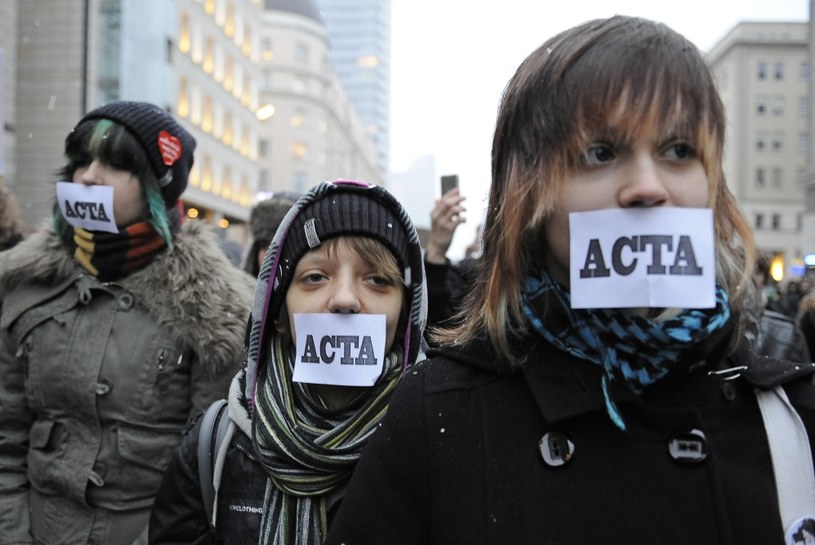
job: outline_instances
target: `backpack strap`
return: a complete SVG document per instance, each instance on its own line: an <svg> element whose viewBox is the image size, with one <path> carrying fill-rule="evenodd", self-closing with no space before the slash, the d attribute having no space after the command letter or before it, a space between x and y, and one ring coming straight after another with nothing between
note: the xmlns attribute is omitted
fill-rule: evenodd
<svg viewBox="0 0 815 545"><path fill-rule="evenodd" d="M214 453L220 449L229 421L228 415L224 416L227 405L225 398L212 403L204 413L199 431L197 456L198 460L199 480L201 491L201 495L209 524L214 526L214 518L216 494L213 471Z"/></svg>

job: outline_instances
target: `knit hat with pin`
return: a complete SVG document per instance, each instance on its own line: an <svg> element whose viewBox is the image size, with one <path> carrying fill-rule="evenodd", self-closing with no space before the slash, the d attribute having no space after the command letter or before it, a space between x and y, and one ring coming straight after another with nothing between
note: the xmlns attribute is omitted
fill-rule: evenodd
<svg viewBox="0 0 815 545"><path fill-rule="evenodd" d="M142 147L159 184L167 208L174 206L187 186L189 173L193 165L193 153L197 142L174 118L157 106L143 102L119 101L107 104L91 111L81 119L77 127L88 120L108 119L126 128L136 139Z"/></svg>

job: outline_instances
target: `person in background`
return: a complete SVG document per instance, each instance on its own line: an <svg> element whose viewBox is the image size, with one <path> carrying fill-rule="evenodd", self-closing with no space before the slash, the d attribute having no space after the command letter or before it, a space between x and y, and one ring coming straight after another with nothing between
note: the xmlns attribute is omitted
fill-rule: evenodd
<svg viewBox="0 0 815 545"><path fill-rule="evenodd" d="M523 61L504 90L492 146L492 178L479 275L456 326L439 334L440 345L400 383L383 424L364 452L329 533L327 545L512 544L566 543L573 545L606 543L645 544L781 543L815 515L811 433L815 433L815 365L759 358L750 351L745 330L758 311L752 275L755 250L750 227L725 184L722 162L726 118L711 72L696 46L663 24L638 18L619 16L585 22L549 39ZM572 308L577 291L570 272L585 267L585 255L571 255L570 245L577 240L569 220L586 218L585 240L626 224L597 223L598 210L631 221L633 234L669 219L702 214L709 207L712 229L693 237L711 244L710 304L702 308L662 308L640 303L629 308Z"/></svg>
<svg viewBox="0 0 815 545"><path fill-rule="evenodd" d="M0 297L5 298L0 328L0 543L93 543L115 545L145 543L150 507L187 419L227 393L229 381L242 363L244 331L254 287L253 279L227 262L208 226L198 221L181 225L179 198L186 187L195 149L195 139L163 110L145 102L113 102L87 113L65 139L65 155L53 218L15 247L0 254ZM92 226L79 222L92 216L99 221Z"/></svg>
<svg viewBox="0 0 815 545"><path fill-rule="evenodd" d="M801 362L811 361L810 351L803 333L794 319L772 309L769 305L769 298L765 295L767 285L772 282L769 272L769 264L765 256L758 256L753 277L760 299L761 308L754 335L753 349L757 354L777 359L786 359Z"/></svg>
<svg viewBox="0 0 815 545"><path fill-rule="evenodd" d="M12 194L4 188L0 186L0 251L6 250L14 246L23 239L21 222L18 208L16 200Z"/></svg>
<svg viewBox="0 0 815 545"><path fill-rule="evenodd" d="M225 447L221 476L211 480L219 485L216 505L204 506L199 459L201 419L185 434L167 471L152 512L150 527L150 544L238 544L321 545L362 450L377 430L397 384L422 354L427 304L421 250L417 233L402 206L383 188L353 181L339 180L319 184L296 202L279 226L260 270L247 343L247 365L233 380L228 399L228 417L233 428L212 458L219 461ZM318 344L324 361L303 364L295 345L306 336L301 328L318 318L361 318L372 313L384 328L382 369L368 386L352 387L314 380L294 381L300 365L315 365L321 370L338 364L336 345L329 329ZM346 344L345 357L355 359L355 352ZM207 508L212 506L214 518L208 520Z"/></svg>
<svg viewBox="0 0 815 545"><path fill-rule="evenodd" d="M250 212L249 226L251 237L243 262L243 270L257 278L262 263L272 239L278 227L296 199L283 194L275 194L256 203Z"/></svg>
<svg viewBox="0 0 815 545"><path fill-rule="evenodd" d="M457 227L466 221L464 214L467 210L462 204L465 198L457 187L442 195L436 202L431 214L431 226L429 239L425 250L424 259L428 288L428 334L436 327L450 325L449 320L454 316L471 284L473 270L477 261L470 256L457 263L451 263L447 255Z"/></svg>
<svg viewBox="0 0 815 545"><path fill-rule="evenodd" d="M17 205L16 200L13 195L4 188L0 186L0 252L7 250L13 247L23 239L21 222ZM2 297L0 297L0 315L2 315Z"/></svg>

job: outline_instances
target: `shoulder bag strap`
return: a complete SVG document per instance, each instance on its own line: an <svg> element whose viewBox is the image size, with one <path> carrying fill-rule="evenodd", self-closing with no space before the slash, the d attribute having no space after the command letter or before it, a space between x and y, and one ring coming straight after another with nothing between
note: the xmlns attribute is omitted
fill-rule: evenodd
<svg viewBox="0 0 815 545"><path fill-rule="evenodd" d="M805 529L809 532L815 523L815 474L810 443L806 429L797 412L791 404L783 387L777 386L768 390L757 389L757 397L769 444L776 484L781 521L786 535L786 543L791 544L796 543L798 533Z"/></svg>

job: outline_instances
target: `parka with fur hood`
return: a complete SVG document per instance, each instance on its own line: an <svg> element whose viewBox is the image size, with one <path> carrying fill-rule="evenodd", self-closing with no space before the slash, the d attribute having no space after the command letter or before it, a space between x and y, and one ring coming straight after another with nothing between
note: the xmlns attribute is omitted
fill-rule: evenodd
<svg viewBox="0 0 815 545"><path fill-rule="evenodd" d="M229 264L206 225L195 222L184 224L172 247L157 255L148 265L118 280L103 283L81 268L55 231L47 226L0 256L0 296L4 301L0 335L0 543L33 543L29 519L29 500L34 493L37 543L89 543L89 533L98 523L94 508L123 513L149 508L187 419L227 392L229 382L242 361L244 328L248 317L254 280Z"/></svg>
<svg viewBox="0 0 815 545"><path fill-rule="evenodd" d="M207 519L201 491L198 458L200 420L186 432L167 471L153 507L150 524L150 544L217 543L229 544L264 543L296 544L321 543L360 454L387 409L393 389L415 362L424 357L423 332L427 315L426 285L419 238L409 218L399 203L382 188L358 182L339 180L320 184L298 200L281 223L260 270L248 333L246 367L233 379L228 398L228 417L232 423L225 442L225 458L216 460L219 487L213 527ZM405 286L402 315L392 349L379 379L337 409L322 408L307 386L291 382L292 357L277 359L273 353L282 333L276 326L297 263L306 252L330 238L349 235L372 237L385 245L397 259ZM261 423L270 414L276 415L268 431ZM271 432L271 446L258 438ZM271 384L271 399L260 393Z"/></svg>

